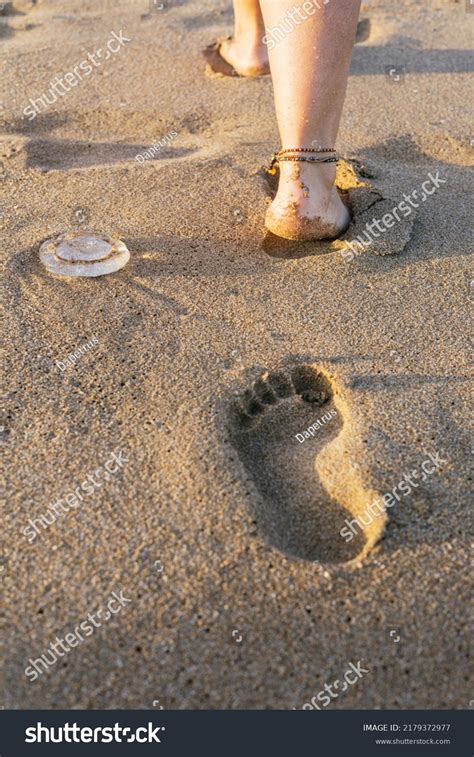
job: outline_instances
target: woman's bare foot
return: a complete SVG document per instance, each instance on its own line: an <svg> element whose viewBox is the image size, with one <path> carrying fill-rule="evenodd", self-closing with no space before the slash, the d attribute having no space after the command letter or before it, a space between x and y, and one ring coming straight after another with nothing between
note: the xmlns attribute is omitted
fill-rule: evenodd
<svg viewBox="0 0 474 757"><path fill-rule="evenodd" d="M280 163L280 175L278 193L266 213L265 226L270 232L281 237L292 240L309 240L334 239L342 234L350 224L350 213L343 203L334 184L336 172L335 164L326 164L284 162Z"/></svg>
<svg viewBox="0 0 474 757"><path fill-rule="evenodd" d="M247 77L260 76L270 73L267 48L265 44L258 38L245 37L242 35L229 38L221 43L219 47L219 52L221 56L240 76Z"/></svg>

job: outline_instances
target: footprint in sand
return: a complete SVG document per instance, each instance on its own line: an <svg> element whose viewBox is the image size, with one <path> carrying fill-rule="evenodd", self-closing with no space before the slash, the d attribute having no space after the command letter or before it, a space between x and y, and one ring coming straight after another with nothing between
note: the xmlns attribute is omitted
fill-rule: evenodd
<svg viewBox="0 0 474 757"><path fill-rule="evenodd" d="M187 158L197 150L197 148L163 146L150 158L137 163L136 156L141 155L148 151L150 146L137 143L120 143L85 141L58 139L32 138L26 144L26 157L25 164L27 168L39 168L45 170L79 170L84 171L91 168L104 167L109 167L115 164L121 165L132 165L138 169L145 163L147 167L154 162Z"/></svg>
<svg viewBox="0 0 474 757"><path fill-rule="evenodd" d="M150 165L161 166L178 161L207 157L209 150L203 140L194 140L195 144L176 146L164 146L152 153L150 146L137 143L84 141L60 139L50 139L34 137L28 138L9 135L5 137L0 133L0 159L8 160L22 168L38 168L44 171L86 171L90 169L131 166L136 170L147 170ZM136 156L142 156L138 162Z"/></svg>
<svg viewBox="0 0 474 757"><path fill-rule="evenodd" d="M10 37L17 32L27 31L36 28L36 24L30 23L27 19L29 12L35 8L39 4L37 0L7 0L4 2L0 2L0 38ZM3 17L9 17L9 24L4 21ZM26 16L26 20L22 17Z"/></svg>
<svg viewBox="0 0 474 757"><path fill-rule="evenodd" d="M231 441L256 488L252 513L262 534L268 542L283 552L302 559L333 563L346 563L364 557L382 535L386 519L385 513L366 519L368 526L356 527L357 534L349 542L339 534L345 522L367 512L367 507L378 496L362 479L358 463L363 454L353 419L333 377L316 365L295 365L288 370L262 374L254 383L233 405L231 415ZM312 425L314 433L304 433Z"/></svg>

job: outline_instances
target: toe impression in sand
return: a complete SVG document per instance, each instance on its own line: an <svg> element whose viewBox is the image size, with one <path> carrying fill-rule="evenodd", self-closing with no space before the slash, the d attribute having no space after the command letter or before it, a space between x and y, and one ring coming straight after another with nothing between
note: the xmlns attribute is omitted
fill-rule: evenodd
<svg viewBox="0 0 474 757"><path fill-rule="evenodd" d="M40 248L40 259L49 272L60 276L71 277L96 277L116 272L125 266L129 260L130 254L125 244L120 240L104 234L95 234L83 232L69 232L45 241Z"/></svg>

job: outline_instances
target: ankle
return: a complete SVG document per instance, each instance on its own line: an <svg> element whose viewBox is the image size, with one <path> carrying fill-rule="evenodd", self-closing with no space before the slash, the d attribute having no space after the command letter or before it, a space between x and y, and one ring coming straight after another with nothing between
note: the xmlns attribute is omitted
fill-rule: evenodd
<svg viewBox="0 0 474 757"><path fill-rule="evenodd" d="M263 38L265 34L265 28L257 22L253 23L244 23L236 21L233 36L235 41L243 50L261 53L267 51Z"/></svg>
<svg viewBox="0 0 474 757"><path fill-rule="evenodd" d="M335 190L336 167L334 163L320 163L322 164L308 163L282 162L279 167L280 171L279 190L295 192L302 197L306 197L310 194L316 193L323 196L328 196Z"/></svg>

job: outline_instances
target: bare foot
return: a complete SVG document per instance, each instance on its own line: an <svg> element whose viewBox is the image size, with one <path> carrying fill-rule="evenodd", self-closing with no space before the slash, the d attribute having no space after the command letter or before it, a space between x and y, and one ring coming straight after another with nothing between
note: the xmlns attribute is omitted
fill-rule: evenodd
<svg viewBox="0 0 474 757"><path fill-rule="evenodd" d="M219 52L221 56L240 76L247 77L260 76L270 73L267 48L260 38L255 40L239 39L232 37L220 43Z"/></svg>
<svg viewBox="0 0 474 757"><path fill-rule="evenodd" d="M277 195L266 212L265 227L274 234L290 240L310 240L335 239L346 230L350 222L350 213L343 203L334 184L336 172L335 164L325 164L282 162L280 166L280 177Z"/></svg>

